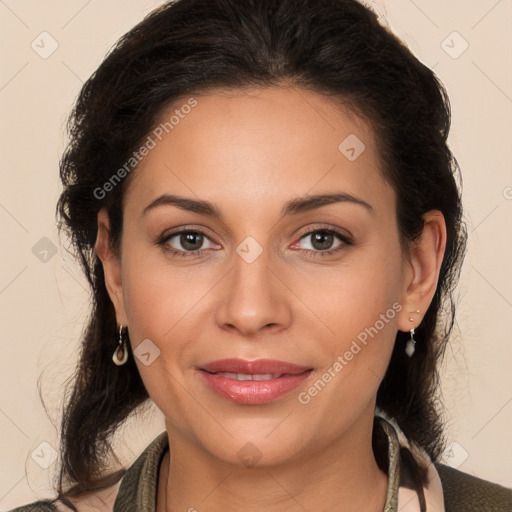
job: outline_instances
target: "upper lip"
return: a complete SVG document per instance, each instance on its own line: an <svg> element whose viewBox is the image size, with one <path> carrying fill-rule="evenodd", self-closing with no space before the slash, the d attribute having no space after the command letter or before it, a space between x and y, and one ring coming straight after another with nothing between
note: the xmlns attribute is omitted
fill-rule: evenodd
<svg viewBox="0 0 512 512"><path fill-rule="evenodd" d="M223 372L245 374L299 374L311 369L311 368L301 366L291 363L283 361L268 359L246 360L234 358L226 359L212 361L200 366L200 369L213 373Z"/></svg>

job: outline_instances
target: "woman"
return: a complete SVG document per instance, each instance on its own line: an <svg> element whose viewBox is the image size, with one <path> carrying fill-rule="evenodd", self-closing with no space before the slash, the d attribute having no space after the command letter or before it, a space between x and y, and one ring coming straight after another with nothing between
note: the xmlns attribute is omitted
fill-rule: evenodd
<svg viewBox="0 0 512 512"><path fill-rule="evenodd" d="M17 510L200 511L293 511L297 510L424 511L512 510L512 490L465 474L439 463L444 444L437 391L437 372L454 320L451 294L458 278L466 240L456 176L457 164L446 143L450 121L449 103L443 85L398 39L379 24L374 13L354 0L177 0L158 9L123 37L81 91L70 124L71 141L60 166L64 189L58 205L62 228L71 236L95 298L73 387L62 420L62 458L57 500L37 502ZM148 398L163 412L166 428L127 470L107 473L112 434Z"/></svg>

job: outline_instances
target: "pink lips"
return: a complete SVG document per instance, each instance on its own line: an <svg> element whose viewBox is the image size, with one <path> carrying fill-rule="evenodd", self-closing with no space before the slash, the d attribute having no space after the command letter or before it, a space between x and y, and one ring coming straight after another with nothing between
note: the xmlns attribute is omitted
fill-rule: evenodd
<svg viewBox="0 0 512 512"><path fill-rule="evenodd" d="M250 361L239 359L223 359L204 364L199 369L202 377L210 388L222 396L239 404L258 405L270 402L284 395L299 386L312 372L311 368L304 367L282 361L266 359Z"/></svg>

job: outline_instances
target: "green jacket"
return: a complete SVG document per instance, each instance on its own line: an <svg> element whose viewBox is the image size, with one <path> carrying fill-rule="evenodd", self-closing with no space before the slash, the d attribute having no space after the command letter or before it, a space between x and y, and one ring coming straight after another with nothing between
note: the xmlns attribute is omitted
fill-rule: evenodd
<svg viewBox="0 0 512 512"><path fill-rule="evenodd" d="M446 512L512 512L512 489L477 478L437 462L435 466L441 480ZM112 512L155 512L158 475L160 463L169 446L167 433L164 431L151 443L128 469L122 479ZM389 485L384 512L398 512L398 488L402 482L403 474L400 462L400 450L401 446L395 426L381 418L381 424L388 438ZM14 509L10 512L56 512L56 508L50 500L44 500Z"/></svg>

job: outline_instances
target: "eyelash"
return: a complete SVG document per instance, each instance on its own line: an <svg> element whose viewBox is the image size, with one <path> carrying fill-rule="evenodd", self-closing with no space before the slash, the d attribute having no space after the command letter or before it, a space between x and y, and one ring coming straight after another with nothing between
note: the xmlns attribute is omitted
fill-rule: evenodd
<svg viewBox="0 0 512 512"><path fill-rule="evenodd" d="M331 234L337 237L342 243L336 248L323 251L317 250L301 249L314 257L323 257L332 255L345 248L345 247L353 245L352 239L343 234L330 228L317 228L304 234L300 237L299 241L315 233L321 232L322 233ZM161 246L166 251L170 253L174 256L183 257L191 257L198 256L205 252L209 252L209 249L204 249L193 251L176 250L176 249L167 247L167 243L170 239L182 234L187 233L199 234L209 239L208 235L200 230L185 229L183 230L174 232L163 236L157 241L157 245Z"/></svg>

